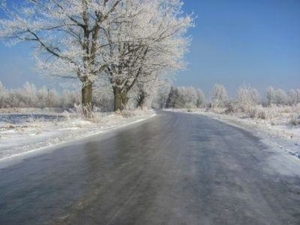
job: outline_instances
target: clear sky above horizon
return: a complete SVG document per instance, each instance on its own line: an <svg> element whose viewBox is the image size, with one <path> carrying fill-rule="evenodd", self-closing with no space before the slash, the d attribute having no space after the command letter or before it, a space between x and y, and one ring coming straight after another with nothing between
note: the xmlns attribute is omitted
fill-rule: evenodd
<svg viewBox="0 0 300 225"><path fill-rule="evenodd" d="M295 0L184 0L183 12L192 13L197 17L195 21L196 27L192 28L189 33L193 39L189 53L185 56L189 64L186 70L178 72L174 84L178 86L192 86L202 89L207 95L215 83L222 83L232 95L241 84L248 84L263 92L269 85L287 90L294 88L300 88L300 0ZM34 83L39 87L43 84L50 85L49 79L37 74L33 70L34 62L30 54L31 50L28 45L22 44L11 47L6 47L0 42L0 81L8 88L15 88L20 87L27 81Z"/></svg>

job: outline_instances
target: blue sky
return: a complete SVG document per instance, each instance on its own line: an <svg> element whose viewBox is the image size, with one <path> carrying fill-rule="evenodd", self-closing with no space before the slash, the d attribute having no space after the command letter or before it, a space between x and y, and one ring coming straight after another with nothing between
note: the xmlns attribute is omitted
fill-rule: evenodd
<svg viewBox="0 0 300 225"><path fill-rule="evenodd" d="M186 71L180 72L177 78L176 84L189 86L192 85L201 88L207 93L215 83L223 83L231 93L242 84L248 84L262 91L269 86L279 87L285 89L296 88L300 88L300 0L204 0L190 1L186 0L184 8L185 12L193 12L197 15L196 26L190 33L193 37L193 41L189 53L186 58L190 64Z"/></svg>
<svg viewBox="0 0 300 225"><path fill-rule="evenodd" d="M184 10L187 14L193 12L196 16L196 26L189 33L193 38L190 51L185 57L189 64L186 70L179 72L176 76L175 86L192 86L202 89L208 94L214 84L219 83L225 85L231 96L241 84L248 84L257 88L262 92L269 86L273 86L287 90L293 88L300 88L300 0L295 0L185 0ZM43 84L50 85L49 80L42 76L35 73L33 69L34 63L30 54L31 50L29 46L23 44L8 48L0 43L0 79L7 88L14 88L22 86L27 81L34 82L39 86Z"/></svg>

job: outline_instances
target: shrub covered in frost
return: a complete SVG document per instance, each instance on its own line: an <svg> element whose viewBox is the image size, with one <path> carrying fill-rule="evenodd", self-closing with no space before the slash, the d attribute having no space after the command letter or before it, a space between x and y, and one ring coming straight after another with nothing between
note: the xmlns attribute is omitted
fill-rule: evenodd
<svg viewBox="0 0 300 225"><path fill-rule="evenodd" d="M300 125L300 115L298 114L292 114L290 121L290 124L294 126Z"/></svg>

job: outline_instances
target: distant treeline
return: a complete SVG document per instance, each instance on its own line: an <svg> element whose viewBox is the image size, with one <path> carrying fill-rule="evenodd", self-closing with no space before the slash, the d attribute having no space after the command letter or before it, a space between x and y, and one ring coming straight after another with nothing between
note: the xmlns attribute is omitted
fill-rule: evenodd
<svg viewBox="0 0 300 225"><path fill-rule="evenodd" d="M0 80L0 108L73 108L74 104L81 105L81 94L77 91L64 90L63 92L59 92L53 88L50 89L45 86L37 89L35 85L28 82L25 83L22 88L14 89L5 89ZM102 107L107 110L112 110L113 106L111 100L111 96L109 96L105 93L98 93L98 98L93 98L94 104Z"/></svg>
<svg viewBox="0 0 300 225"><path fill-rule="evenodd" d="M200 107L219 108L230 107L233 105L247 106L260 105L264 106L275 105L281 106L288 105L296 105L300 103L300 89L292 89L287 92L281 89L276 89L272 87L267 88L265 93L262 96L256 89L246 85L241 86L237 91L235 98L232 99L228 97L226 88L222 85L216 84L211 92L211 95L206 98L201 90L190 87L171 87L167 97L165 99L164 108L191 108Z"/></svg>
<svg viewBox="0 0 300 225"><path fill-rule="evenodd" d="M159 108L202 108L206 107L213 108L227 108L231 110L238 107L242 110L251 106L260 105L264 106L275 105L296 105L300 103L300 89L285 91L281 89L276 89L272 87L267 88L266 92L262 95L254 88L244 85L237 90L235 99L230 99L227 94L226 88L222 85L216 84L213 88L210 96L206 97L201 90L190 87L171 87L168 85L161 85L155 88L155 90L147 95L147 107ZM50 89L45 86L41 88L36 88L34 84L26 82L22 88L16 89L5 89L0 80L0 108L26 108L30 107L37 108L72 108L76 104L81 104L81 95L76 91L65 90L61 93L54 89ZM112 88L108 87L95 90L95 94L93 98L93 105L95 105L103 111L112 111L114 98ZM132 92L128 106L131 109L138 107L139 103L144 96L137 90Z"/></svg>

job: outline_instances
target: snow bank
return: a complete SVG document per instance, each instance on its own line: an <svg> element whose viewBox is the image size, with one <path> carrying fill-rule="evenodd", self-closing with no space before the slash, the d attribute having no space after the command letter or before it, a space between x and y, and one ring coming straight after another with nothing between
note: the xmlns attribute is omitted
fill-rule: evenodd
<svg viewBox="0 0 300 225"><path fill-rule="evenodd" d="M58 113L44 114L41 112L28 114L28 113L13 113L0 114L0 163L39 151L45 150L45 147L52 147L57 145L104 132L109 130L114 129L142 121L155 115L154 111L148 111L136 110L136 111L120 113L94 113L94 117L90 120L83 119L80 115L72 113Z"/></svg>
<svg viewBox="0 0 300 225"><path fill-rule="evenodd" d="M269 144L277 147L299 158L300 158L300 124L292 124L291 122L295 113L295 111L289 109L289 107L281 107L277 108L276 107L272 108L267 108L268 112L268 117L264 119L256 117L252 118L242 113L233 113L228 115L224 113L224 109L213 109L213 111L208 110L204 109L184 109L174 110L176 111L192 113L204 115L221 121L229 124L235 126L245 129L255 134L263 139Z"/></svg>
<svg viewBox="0 0 300 225"><path fill-rule="evenodd" d="M270 121L266 120L258 119L242 118L232 115L217 114L210 112L202 114L211 117L238 127L245 128L253 132L264 139L268 143L277 147L299 158L300 158L300 126L293 126L286 122L286 118L279 119Z"/></svg>

